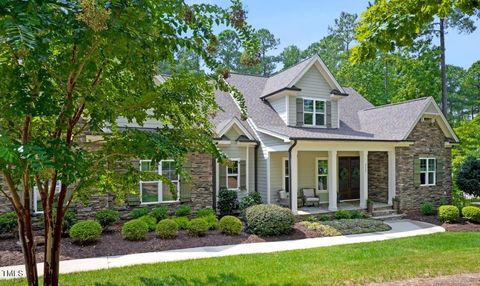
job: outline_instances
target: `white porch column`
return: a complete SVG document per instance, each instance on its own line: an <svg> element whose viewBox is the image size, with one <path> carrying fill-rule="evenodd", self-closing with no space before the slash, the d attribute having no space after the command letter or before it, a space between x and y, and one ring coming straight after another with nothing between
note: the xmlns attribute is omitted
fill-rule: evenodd
<svg viewBox="0 0 480 286"><path fill-rule="evenodd" d="M396 191L396 170L395 153L395 149L388 151L388 204L391 205L393 204L393 198L395 197Z"/></svg>
<svg viewBox="0 0 480 286"><path fill-rule="evenodd" d="M291 157L289 161L291 173L289 175L291 183L291 188L290 192L291 198L291 209L294 214L297 214L298 205L297 204L298 182L298 152L296 148L291 149Z"/></svg>
<svg viewBox="0 0 480 286"><path fill-rule="evenodd" d="M337 184L338 177L337 154L337 150L333 150L328 152L328 186L329 200L329 204L328 209L331 211L336 211L337 209L337 194L338 182Z"/></svg>
<svg viewBox="0 0 480 286"><path fill-rule="evenodd" d="M359 152L360 158L360 208L366 208L367 206L368 192L368 151L361 151Z"/></svg>

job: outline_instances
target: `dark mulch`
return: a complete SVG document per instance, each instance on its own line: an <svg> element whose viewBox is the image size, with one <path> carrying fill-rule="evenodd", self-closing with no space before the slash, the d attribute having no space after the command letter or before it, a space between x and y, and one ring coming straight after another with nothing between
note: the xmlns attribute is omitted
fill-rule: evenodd
<svg viewBox="0 0 480 286"><path fill-rule="evenodd" d="M176 239L168 240L163 240L156 237L154 232L148 234L146 241L128 241L123 239L120 232L120 226L116 226L111 232L103 234L98 242L92 245L81 246L73 243L68 237L62 238L61 249L61 260L75 259L104 256L110 256L159 251L197 247L210 246L229 245L270 241L276 241L291 240L322 236L317 232L308 230L297 222L291 234L273 237L260 237L256 235L246 233L236 236L228 236L223 234L218 231L209 231L207 235L203 237L194 238L188 235L187 231L179 231L179 235ZM23 264L23 258L20 246L17 239L11 238L7 239L0 239L0 267L3 266ZM37 246L37 262L43 262L43 256L44 246Z"/></svg>
<svg viewBox="0 0 480 286"><path fill-rule="evenodd" d="M423 213L419 212L410 212L407 214L407 218L420 221L427 222L432 224L439 225L446 229L446 231L453 232L480 232L480 224L471 223L462 219L454 223L444 223L438 220L437 215L426 216L422 214Z"/></svg>

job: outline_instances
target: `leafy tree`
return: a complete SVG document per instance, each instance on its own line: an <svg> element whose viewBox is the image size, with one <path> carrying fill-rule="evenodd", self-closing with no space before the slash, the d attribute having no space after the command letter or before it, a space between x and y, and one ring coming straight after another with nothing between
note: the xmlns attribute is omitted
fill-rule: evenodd
<svg viewBox="0 0 480 286"><path fill-rule="evenodd" d="M407 47L412 46L415 40L422 39L429 35L438 35L440 42L440 64L442 87L442 111L446 116L448 109L446 87L445 42L445 33L447 27L455 27L465 32L471 32L474 28L473 22L467 17L479 12L479 1L444 1L428 0L424 1L408 0L380 0L371 5L362 15L355 36L360 44L352 49L351 59L354 63L373 58L379 49L392 52L399 47Z"/></svg>
<svg viewBox="0 0 480 286"><path fill-rule="evenodd" d="M334 20L334 26L328 26L329 34L334 36L341 42L343 51L349 56L350 49L350 45L354 39L355 31L357 26L357 22L358 14L352 14L342 11L339 17Z"/></svg>
<svg viewBox="0 0 480 286"><path fill-rule="evenodd" d="M245 62L256 63L258 44L252 40L253 29L245 23L245 13L240 2L236 0L227 8L204 4L187 5L182 1L168 0L116 1L79 0L23 1L5 0L0 9L0 113L0 173L7 186L7 191L0 189L10 202L17 215L20 241L24 255L28 285L38 285L31 215L32 190L34 186L39 190L45 226L44 285L58 285L59 253L63 218L72 200L87 197L93 192L116 192L120 198L139 189L135 185L141 177L147 178L148 174L138 172L131 162L137 158L149 158L156 162L166 158L175 159L179 173L182 163L189 151L209 152L221 160L221 155L212 140L212 127L207 118L218 109L214 96L215 89L232 92L243 107L242 95L226 84L221 74L206 75L182 70L174 72L169 80L157 86L153 80L160 62L171 59L180 51L187 50L200 56L208 69L215 71L219 64L214 57L218 43L214 31L218 25L232 27L242 40ZM142 125L149 118L169 127L152 133L129 129L123 132L117 125L118 116ZM100 144L86 140L85 131L101 135L104 129L111 130L111 135L103 137ZM121 175L116 169L125 170Z"/></svg>
<svg viewBox="0 0 480 286"><path fill-rule="evenodd" d="M241 42L236 32L230 29L226 29L219 34L218 39L218 46L216 56L221 65L226 68L237 71L240 65L241 51Z"/></svg>
<svg viewBox="0 0 480 286"><path fill-rule="evenodd" d="M315 42L308 46L306 50L303 51L303 58L307 58L312 56L317 55L322 59L332 73L335 74L341 65L343 60L342 51L342 45L339 39L332 35L330 35L323 38L319 41Z"/></svg>
<svg viewBox="0 0 480 286"><path fill-rule="evenodd" d="M465 69L461 67L452 65L447 65L446 69L447 71L447 92L449 96L449 102L450 106L449 111L449 121L453 126L457 126L460 122L464 120L465 110L468 114L468 110L466 110L467 103L467 99L463 91L462 86L466 73Z"/></svg>
<svg viewBox="0 0 480 286"><path fill-rule="evenodd" d="M459 188L465 193L476 197L480 197L480 159L476 158L470 155L462 164L459 169L456 178L456 183Z"/></svg>
<svg viewBox="0 0 480 286"><path fill-rule="evenodd" d="M274 71L276 67L277 57L267 54L271 51L276 50L279 44L280 44L280 40L273 35L269 30L265 29L259 29L256 34L259 40L260 44L259 48L260 56L260 60L261 74L265 76L269 75Z"/></svg>
<svg viewBox="0 0 480 286"><path fill-rule="evenodd" d="M476 61L478 62L473 63L466 73L462 85L462 90L466 97L466 105L470 110L470 114L472 119L476 114L480 113L480 61Z"/></svg>
<svg viewBox="0 0 480 286"><path fill-rule="evenodd" d="M460 144L456 146L452 151L453 158L452 163L453 169L456 170L465 159L469 156L480 156L480 117L478 114L474 119L460 123L460 125L454 129L455 133L456 133L460 140Z"/></svg>
<svg viewBox="0 0 480 286"><path fill-rule="evenodd" d="M281 61L283 64L283 69L285 69L298 63L302 58L302 51L295 45L290 45L286 47L285 47L279 57L280 57Z"/></svg>
<svg viewBox="0 0 480 286"><path fill-rule="evenodd" d="M176 53L172 59L166 60L160 63L158 69L160 73L165 74L171 74L177 71L184 71L201 72L201 59L199 55L190 50L186 49L181 49Z"/></svg>

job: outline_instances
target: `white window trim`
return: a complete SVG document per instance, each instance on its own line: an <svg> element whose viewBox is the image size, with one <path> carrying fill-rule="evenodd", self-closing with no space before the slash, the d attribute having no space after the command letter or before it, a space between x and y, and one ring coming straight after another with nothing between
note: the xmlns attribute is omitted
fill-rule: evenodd
<svg viewBox="0 0 480 286"><path fill-rule="evenodd" d="M324 193L328 193L328 184L330 172L330 169L327 170L327 174L321 176L327 177L327 190L319 190L318 179L319 174L318 173L318 161L322 160L323 161L327 161L327 169L328 167L328 157L316 157L315 160L315 170L316 190L319 192Z"/></svg>
<svg viewBox="0 0 480 286"><path fill-rule="evenodd" d="M240 167L241 169L240 163L241 159L237 158L232 158L234 159L229 159L229 161L234 162L234 161L237 162L237 174L233 174L230 175L228 171L228 166L229 165L225 166L226 170L226 186L228 190L240 190L241 182L240 183L241 177L240 175L241 173ZM228 188L228 178L233 176L236 175L237 179L237 188Z"/></svg>
<svg viewBox="0 0 480 286"><path fill-rule="evenodd" d="M326 117L326 102L327 100L319 98L312 98L302 97L303 103L303 118L304 126L317 127L325 127L327 126ZM313 100L313 112L308 112L310 111L305 112L305 100ZM316 112L316 105L315 101L323 101L324 103L324 113ZM316 125L316 114L323 114L324 120L324 125ZM305 124L305 113L313 114L312 115L312 124Z"/></svg>
<svg viewBox="0 0 480 286"><path fill-rule="evenodd" d="M33 208L34 214L42 214L45 212L43 211L38 211L38 201L41 200L41 197L37 197L39 196L38 186L34 186L33 191ZM55 192L55 194L60 193L61 183L60 181L57 181ZM50 189L50 185L49 183L49 187ZM38 192L38 196L37 194Z"/></svg>
<svg viewBox="0 0 480 286"><path fill-rule="evenodd" d="M282 189L285 190L286 190L285 180L288 176L289 181L290 179L290 174L286 175L285 172L286 162L289 162L288 157L283 157L282 160Z"/></svg>
<svg viewBox="0 0 480 286"><path fill-rule="evenodd" d="M422 173L425 173L425 180L426 184L420 184L420 186L435 186L436 184L436 176L437 168L436 164L437 164L436 158L432 157L421 157L420 159L419 157L420 163L420 177ZM422 171L421 168L421 162L422 160L426 160L426 171ZM434 162L434 170L429 170L429 160L433 160ZM433 183L429 182L429 178L428 174L430 173L433 173Z"/></svg>
<svg viewBox="0 0 480 286"><path fill-rule="evenodd" d="M157 204L170 203L178 202L180 198L180 177L177 173L177 180L172 180L172 183L177 186L177 196L176 200L164 201L162 200L163 190L163 183L161 180L155 181L140 181L139 185L140 195L140 201L141 205ZM153 202L143 202L142 197L142 185L148 183L153 184L151 183L156 183L158 184L157 189L157 201ZM161 160L157 165L157 173L162 176L162 162L174 162L174 160L169 159L167 160ZM142 162L151 162L151 160L140 160L139 168L141 172L141 168Z"/></svg>

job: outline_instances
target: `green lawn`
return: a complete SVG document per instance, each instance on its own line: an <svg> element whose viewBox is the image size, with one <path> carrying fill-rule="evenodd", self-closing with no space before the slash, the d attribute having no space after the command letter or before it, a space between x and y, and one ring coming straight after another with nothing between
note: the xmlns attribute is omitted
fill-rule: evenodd
<svg viewBox="0 0 480 286"><path fill-rule="evenodd" d="M136 266L65 275L61 276L60 285L174 285L258 285L326 285L361 284L366 282L396 280L414 277L428 277L458 273L480 272L480 233L441 233L432 235L368 243L266 254L247 255ZM23 285L22 281L0 283L0 285Z"/></svg>

